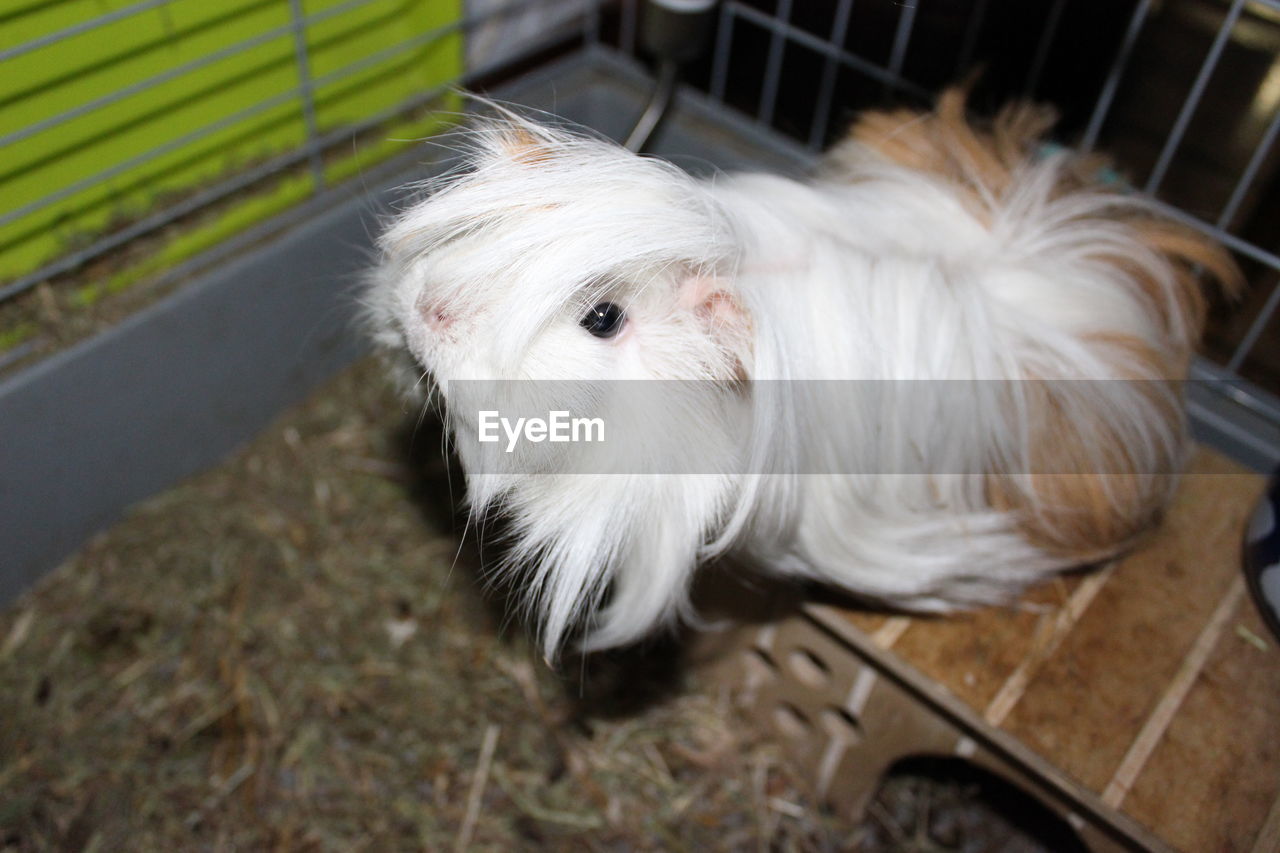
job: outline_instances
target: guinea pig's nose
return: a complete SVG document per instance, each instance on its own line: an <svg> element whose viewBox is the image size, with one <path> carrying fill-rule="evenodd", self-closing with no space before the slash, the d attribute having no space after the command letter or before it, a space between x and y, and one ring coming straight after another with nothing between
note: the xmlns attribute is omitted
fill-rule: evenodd
<svg viewBox="0 0 1280 853"><path fill-rule="evenodd" d="M451 314L445 311L439 303L429 300L424 296L419 297L416 303L416 308L429 329L440 331L449 327L453 321Z"/></svg>

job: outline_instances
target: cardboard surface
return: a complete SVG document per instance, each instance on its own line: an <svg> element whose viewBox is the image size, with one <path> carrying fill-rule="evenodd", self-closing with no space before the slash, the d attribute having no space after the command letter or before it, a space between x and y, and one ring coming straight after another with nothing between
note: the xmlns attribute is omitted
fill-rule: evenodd
<svg viewBox="0 0 1280 853"><path fill-rule="evenodd" d="M1173 847L1186 850L1267 850L1280 787L1280 652L1244 590L1239 563L1243 528L1265 484L1264 478L1209 450L1199 451L1163 527L1134 552L1101 571L1054 580L1029 593L1018 608L985 610L946 618L912 618L889 645L896 661L933 679L984 719L986 725L1013 737L1113 808L1145 825ZM884 630L884 616L848 613L847 620L872 637Z"/></svg>

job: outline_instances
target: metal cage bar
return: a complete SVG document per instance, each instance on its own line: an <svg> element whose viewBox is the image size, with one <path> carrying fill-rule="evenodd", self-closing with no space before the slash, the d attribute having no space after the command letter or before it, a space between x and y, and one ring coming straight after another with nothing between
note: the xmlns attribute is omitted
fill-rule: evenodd
<svg viewBox="0 0 1280 853"><path fill-rule="evenodd" d="M121 161L110 167L81 180L70 184L27 204L0 215L0 226L7 225L56 203L67 199L165 155L206 138L277 107L285 105L296 99L301 91L300 87L295 87L259 102L251 107L238 111L135 156Z"/></svg>
<svg viewBox="0 0 1280 853"><path fill-rule="evenodd" d="M956 73L964 73L969 69L981 30L986 18L989 0L976 0L965 30L955 69Z"/></svg>
<svg viewBox="0 0 1280 853"><path fill-rule="evenodd" d="M1233 219L1271 149L1280 130L1280 110L1277 110L1252 155L1215 223L1216 228L1226 230Z"/></svg>
<svg viewBox="0 0 1280 853"><path fill-rule="evenodd" d="M17 130L0 136L0 148L23 140L131 97L198 71L222 61L242 54L294 32L296 25L292 22L267 31L140 81ZM347 0L347 2L304 17L303 24L309 26L323 22L378 0Z"/></svg>
<svg viewBox="0 0 1280 853"><path fill-rule="evenodd" d="M822 75L808 142L810 150L818 150L824 143L829 123L839 65L834 58L828 56L824 58ZM829 43L834 46L843 44L847 36L851 19L854 0L839 0L830 35Z"/></svg>
<svg viewBox="0 0 1280 853"><path fill-rule="evenodd" d="M905 59L922 0L901 3L887 63L882 66L842 47L857 10L855 0L839 0L829 35L825 39L790 23L790 4L782 0L773 15L738 0L723 0L708 92L722 103L728 94L735 29L740 20L765 29L770 35L763 90L753 119L770 126L774 117L786 47L795 45L818 53L823 59L814 115L806 130L804 142L810 150L818 150L826 139L835 95L837 72L843 67L914 96L928 97L929 93L903 76ZM1247 8L1263 7L1280 12L1280 0L1232 0L1164 141L1142 192L1153 197L1178 157L1182 141L1237 24ZM1238 254L1280 272L1280 255L1227 231L1280 136L1280 116L1273 117L1220 213L1212 222L1154 199L1156 205L1174 218L1215 239ZM1078 147L1089 151L1096 145L1125 77L1139 39L1154 9L1153 0L1136 0L1092 109ZM1068 5L1067 0L1057 0L1050 6L1035 47L1024 88L1028 93L1036 89L1050 60ZM1224 368L1234 377L1280 306L1279 287L1270 296ZM970 16L961 39L958 61L962 71L976 52L990 0L972 0ZM1253 407L1272 416L1278 411L1269 403ZM1248 396L1251 391L1238 391L1237 396Z"/></svg>
<svg viewBox="0 0 1280 853"><path fill-rule="evenodd" d="M1081 149L1087 152L1094 148L1115 96L1122 76L1127 66L1135 45L1152 4L1152 0L1140 0L1134 10L1121 43L1099 95L1080 145Z"/></svg>
<svg viewBox="0 0 1280 853"><path fill-rule="evenodd" d="M1036 91L1059 26L1067 0L1056 0L1051 8L1037 45L1036 51L1024 87L1025 94L1031 95Z"/></svg>
<svg viewBox="0 0 1280 853"><path fill-rule="evenodd" d="M735 17L733 7L728 3L722 3L720 13L712 64L712 72L708 93L716 100L723 103L726 94L729 63Z"/></svg>
<svg viewBox="0 0 1280 853"><path fill-rule="evenodd" d="M888 74L897 79L901 79L903 66L916 19L918 4L907 2L900 6L898 25L895 32L888 68Z"/></svg>
<svg viewBox="0 0 1280 853"><path fill-rule="evenodd" d="M1225 368L1233 374L1237 374L1246 359L1280 305L1280 285L1273 285L1272 290L1258 315L1252 322L1227 364Z"/></svg>
<svg viewBox="0 0 1280 853"><path fill-rule="evenodd" d="M320 134L316 114L314 91L316 84L313 80L306 37L306 21L300 0L289 0L290 10L290 27L292 31L295 51L295 64L299 79L297 90L300 101L307 134L309 160L313 181L313 192L324 187L324 166L321 152L315 143Z"/></svg>
<svg viewBox="0 0 1280 853"><path fill-rule="evenodd" d="M143 1L102 15L50 34L27 41L12 48L0 50L0 62L7 61L78 35L89 32L115 22L167 4L172 0L143 0Z"/></svg>
<svg viewBox="0 0 1280 853"><path fill-rule="evenodd" d="M289 0L294 16L289 23L242 41L0 137L0 147L12 144L202 69L282 37L293 35L300 85L270 97L16 208L0 213L0 226L7 225L109 180L257 116L301 99L308 136L302 147L237 174L80 249L67 254L0 287L1 302L203 208L301 162L310 161L316 189L323 187L323 152L340 142L438 98L446 89L493 68L471 69L445 87L413 98L368 120L322 135L315 120L313 92L405 53L427 46L456 33L469 31L497 18L518 14L550 0L517 0L483 14L474 15L418 35L321 76L313 76L306 56L305 29L376 1L354 0L302 17L300 0ZM148 10L172 0L147 0L0 53L0 62ZM588 0L583 9L584 26L588 26L598 3Z"/></svg>
<svg viewBox="0 0 1280 853"><path fill-rule="evenodd" d="M300 85L222 119L0 215L2 226L166 153L197 141L245 119L293 101L306 112L307 141L297 149L222 181L1 287L0 301L21 292L277 173L308 161L320 189L323 152L346 139L420 107L442 94L434 89L343 130L323 134L316 125L312 92L453 33L469 31L495 18L519 14L554 0L517 0L438 29L422 33L316 78L311 72L306 51L306 28L376 0L351 0L310 15L301 15L301 0L289 0L294 15L290 22L25 126L0 134L0 148L46 133L83 116L261 46L274 39L293 35ZM887 61L880 64L843 47L862 0L837 0L829 33L812 34L791 22L794 0L779 0L772 14L740 0L721 0L708 85L709 95L723 104L729 92L735 36L743 22L764 29L769 36L762 89L753 116L758 123L771 126L776 115L790 48L799 46L820 56L821 68L813 118L801 134L811 151L820 148L828 134L841 69L847 69L914 97L928 97L930 92L902 76L923 0L900 2ZM1157 156L1143 190L1154 195L1178 158L1180 146L1241 16L1251 7L1280 11L1280 0L1232 0ZM1209 221L1158 202L1170 215L1217 239L1231 250L1280 272L1280 256L1228 231L1280 137L1280 114L1273 116L1215 220ZM1096 145L1126 75L1135 49L1154 8L1153 0L1136 0L1078 146L1086 151ZM0 52L1 62L160 6L172 0L145 0ZM1068 3L1056 0L1049 9L1034 50L1025 87L1035 89L1048 65ZM1272 292L1225 367L1237 372L1280 307L1280 291ZM971 0L970 16L960 39L958 62L966 67L977 49L989 9L989 0ZM616 44L625 52L635 54L640 0L620 0ZM583 37L589 46L601 41L600 8L610 0L586 0L580 11ZM479 69L468 69L454 84L472 79Z"/></svg>
<svg viewBox="0 0 1280 853"><path fill-rule="evenodd" d="M766 63L765 78L757 115L758 120L764 124L772 124L780 83L783 55L787 41L782 31L775 29L771 35L769 51ZM778 0L776 19L783 23L790 23L792 0Z"/></svg>
<svg viewBox="0 0 1280 853"><path fill-rule="evenodd" d="M752 7L735 0L724 0L724 13L731 18L741 18L772 32L780 33L783 37L798 45L832 59L844 66L859 72L890 87L917 97L927 97L928 91L886 68L864 58L848 52L792 24L778 20ZM727 75L727 57L726 66L722 73ZM724 81L719 83L723 91Z"/></svg>
<svg viewBox="0 0 1280 853"><path fill-rule="evenodd" d="M622 51L630 55L635 55L638 38L637 36L638 26L639 2L628 2L623 4L619 26L619 45Z"/></svg>
<svg viewBox="0 0 1280 853"><path fill-rule="evenodd" d="M1144 187L1144 191L1154 195L1162 182L1207 86L1230 36L1243 10L1246 0L1234 0L1223 23L1220 27L1192 86L1185 99L1181 110Z"/></svg>

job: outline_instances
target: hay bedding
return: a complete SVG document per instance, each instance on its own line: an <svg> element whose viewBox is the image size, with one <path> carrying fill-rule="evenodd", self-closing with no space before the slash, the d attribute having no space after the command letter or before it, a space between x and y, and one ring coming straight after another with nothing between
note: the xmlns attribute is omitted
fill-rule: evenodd
<svg viewBox="0 0 1280 853"><path fill-rule="evenodd" d="M739 729L728 696L712 696L686 684L677 696L619 716L596 691L636 681L594 663L565 676L553 673L475 588L467 552L456 560L458 538L411 494L421 492L394 427L403 409L370 364L362 364L277 423L227 463L137 507L0 616L0 847L35 849L451 849L462 843L476 849L750 849L760 846L842 848L851 830L808 807L772 745ZM439 462L429 481L436 501L449 501ZM657 693L671 685L661 673Z"/></svg>
<svg viewBox="0 0 1280 853"><path fill-rule="evenodd" d="M417 413L405 412L372 363L363 363L290 413L223 465L138 506L0 615L0 848L20 850L311 850L462 849L698 850L985 849L994 837L973 831L942 846L917 814L918 786L873 807L866 826L852 826L813 806L773 743L742 725L730 695L710 693L666 648L590 660L556 674L542 664L518 627L505 626L501 608L476 590L476 555L458 544L447 509L453 502L430 418L418 430L428 476L405 449Z"/></svg>

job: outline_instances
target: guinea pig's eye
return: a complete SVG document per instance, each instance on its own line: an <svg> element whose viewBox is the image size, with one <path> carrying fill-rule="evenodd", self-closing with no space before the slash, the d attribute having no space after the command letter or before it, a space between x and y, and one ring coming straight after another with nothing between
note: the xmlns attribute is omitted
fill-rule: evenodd
<svg viewBox="0 0 1280 853"><path fill-rule="evenodd" d="M614 337L621 329L626 319L624 310L612 302L603 302L592 307L580 321L580 325L593 335L605 339Z"/></svg>

